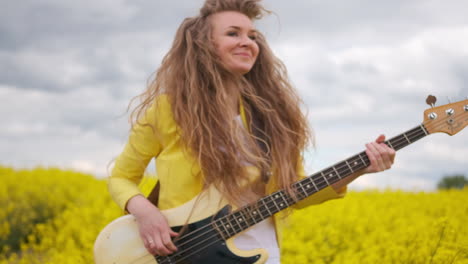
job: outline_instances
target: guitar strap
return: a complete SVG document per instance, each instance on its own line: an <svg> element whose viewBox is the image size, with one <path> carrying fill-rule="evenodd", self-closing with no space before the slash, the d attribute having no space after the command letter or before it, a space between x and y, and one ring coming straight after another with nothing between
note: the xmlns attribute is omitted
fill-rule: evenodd
<svg viewBox="0 0 468 264"><path fill-rule="evenodd" d="M160 185L159 180L158 180L155 186L150 193L147 198L153 205L157 206L158 204L160 188Z"/></svg>

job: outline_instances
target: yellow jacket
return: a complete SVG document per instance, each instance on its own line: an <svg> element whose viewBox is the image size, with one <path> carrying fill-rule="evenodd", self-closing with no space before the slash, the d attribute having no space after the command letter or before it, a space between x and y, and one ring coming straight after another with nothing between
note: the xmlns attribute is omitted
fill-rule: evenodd
<svg viewBox="0 0 468 264"><path fill-rule="evenodd" d="M111 196L121 208L125 209L127 201L134 196L141 194L138 185L142 179L145 170L152 157L156 162L156 175L161 186L159 196L158 208L164 210L177 207L192 199L202 191L203 182L201 177L199 163L184 148L180 140L176 123L173 117L169 101L166 95L160 95L156 103L151 106L141 120L142 124L149 123L154 127L155 131L148 125L135 125L130 134L129 139L123 151L117 158L108 182L108 186ZM330 199L344 197L345 189L337 194L330 186L319 192L294 205L293 208L299 209L313 204L317 204ZM274 216L275 227L278 241L280 245L285 218L279 213ZM243 106L240 111L245 127L247 127ZM299 170L300 177L305 177L303 169Z"/></svg>

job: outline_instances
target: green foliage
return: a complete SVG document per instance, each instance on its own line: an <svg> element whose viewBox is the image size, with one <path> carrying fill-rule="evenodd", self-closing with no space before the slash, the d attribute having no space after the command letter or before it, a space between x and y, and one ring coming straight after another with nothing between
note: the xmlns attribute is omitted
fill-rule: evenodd
<svg viewBox="0 0 468 264"><path fill-rule="evenodd" d="M465 176L460 174L455 174L457 175L446 176L441 179L437 185L438 189L449 189L453 188L458 189L463 189L468 183L468 179L465 178Z"/></svg>

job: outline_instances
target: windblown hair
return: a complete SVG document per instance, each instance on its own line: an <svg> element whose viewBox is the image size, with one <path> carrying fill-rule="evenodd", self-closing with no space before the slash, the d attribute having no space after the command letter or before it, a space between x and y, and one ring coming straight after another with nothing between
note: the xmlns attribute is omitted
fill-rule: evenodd
<svg viewBox="0 0 468 264"><path fill-rule="evenodd" d="M262 171L272 175L270 179L276 188L285 188L292 195L291 184L297 180L298 165L302 162L301 155L311 136L306 119L300 109L301 101L289 81L285 66L272 52L262 34L258 34L256 40L260 50L257 60L250 72L242 76L236 76L227 71L216 52L216 48L212 40L212 26L210 20L211 15L223 11L234 11L242 13L252 20L260 19L264 14L269 12L260 5L260 0L206 0L198 16L185 19L178 29L172 46L145 92L139 96L141 102L133 111L131 116L134 125L159 94L167 94L182 141L186 148L199 162L205 185L214 184L230 202L237 205L250 201L255 197L265 194L266 173L262 173L264 181L253 184L251 190L244 185L249 179L245 164L254 165ZM250 132L242 127L236 119L237 111L226 106L232 99L233 94L240 97L249 125ZM232 87L227 88L227 81L236 84L238 91L232 92Z"/></svg>

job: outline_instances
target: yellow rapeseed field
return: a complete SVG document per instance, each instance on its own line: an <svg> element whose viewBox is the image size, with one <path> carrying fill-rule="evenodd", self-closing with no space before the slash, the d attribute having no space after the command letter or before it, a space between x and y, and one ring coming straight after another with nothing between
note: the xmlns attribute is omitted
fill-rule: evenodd
<svg viewBox="0 0 468 264"><path fill-rule="evenodd" d="M463 190L453 190L430 193L414 193L395 191L376 191L350 192L345 199L331 201L296 212L290 217L290 224L285 233L283 252L283 264L321 263L468 263L468 188ZM92 250L94 239L103 227L122 213L112 201L107 192L105 180L99 180L92 176L70 171L54 169L15 170L10 168L0 167L0 264L64 264L93 263ZM142 186L146 194L154 184L155 180L147 177Z"/></svg>

